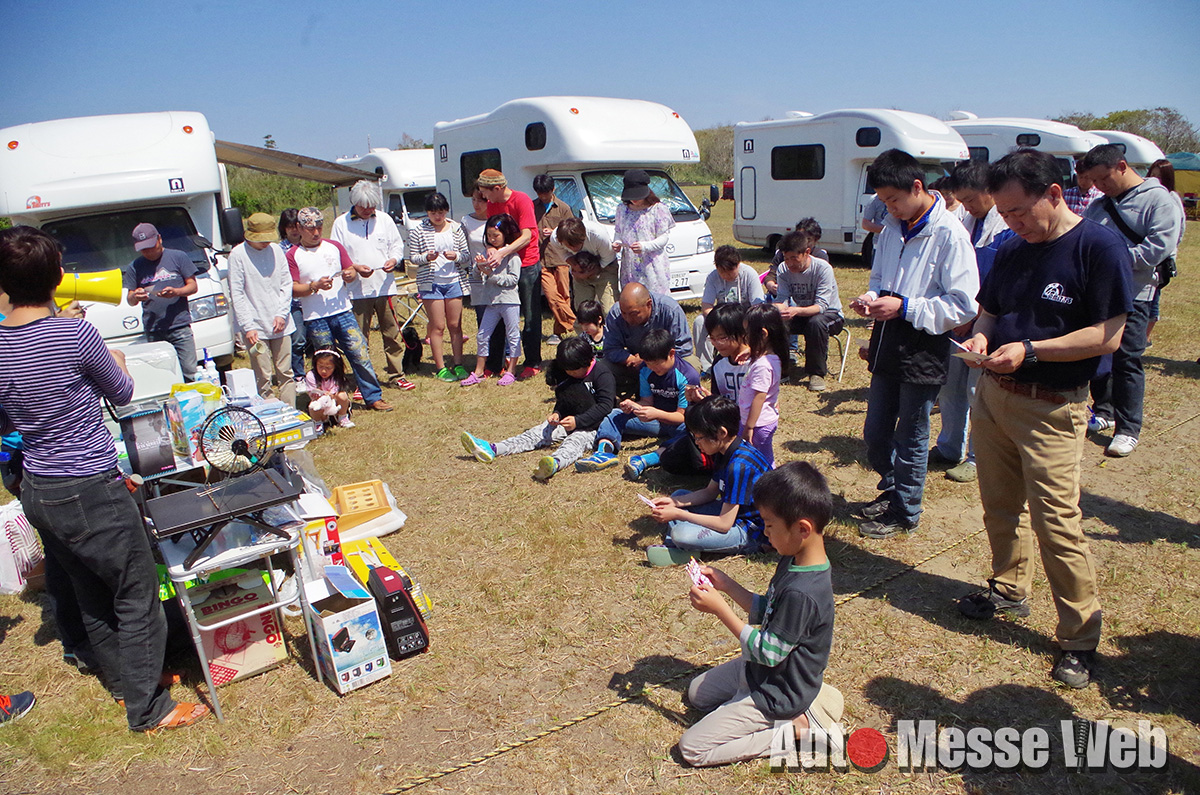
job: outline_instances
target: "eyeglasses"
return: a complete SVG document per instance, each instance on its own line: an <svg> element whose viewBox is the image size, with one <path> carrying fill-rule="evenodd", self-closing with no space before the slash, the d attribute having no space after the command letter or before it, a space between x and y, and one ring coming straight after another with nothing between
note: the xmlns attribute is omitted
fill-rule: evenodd
<svg viewBox="0 0 1200 795"><path fill-rule="evenodd" d="M728 336L722 336L710 335L709 340L715 345L724 344L732 340L732 337Z"/></svg>

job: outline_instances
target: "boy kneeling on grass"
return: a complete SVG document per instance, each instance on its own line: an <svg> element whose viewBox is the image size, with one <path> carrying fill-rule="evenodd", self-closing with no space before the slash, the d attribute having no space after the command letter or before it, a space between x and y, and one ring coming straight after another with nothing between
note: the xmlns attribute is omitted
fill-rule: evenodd
<svg viewBox="0 0 1200 795"><path fill-rule="evenodd" d="M750 592L719 569L700 567L712 584L694 585L689 594L694 609L717 616L741 643L743 655L695 677L688 689L689 704L709 713L684 733L678 744L684 760L695 766L710 766L769 756L778 721L791 721L798 749L811 749L817 759L839 741L825 731L842 718L843 698L838 690L823 682L833 636L834 600L829 563L823 544L823 530L832 515L832 499L824 476L807 462L790 462L760 477L753 492L769 540L781 557L764 597ZM750 624L740 619L719 592L724 592L748 614Z"/></svg>

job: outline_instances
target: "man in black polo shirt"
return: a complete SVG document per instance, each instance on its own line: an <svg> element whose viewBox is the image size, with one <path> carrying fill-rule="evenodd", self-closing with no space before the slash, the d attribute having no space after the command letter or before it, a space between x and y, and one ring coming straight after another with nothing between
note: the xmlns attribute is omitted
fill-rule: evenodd
<svg viewBox="0 0 1200 795"><path fill-rule="evenodd" d="M979 293L980 314L966 347L988 358L972 365L984 368L972 410L979 487L992 554L992 576L987 590L962 598L958 609L970 618L987 619L998 613L1029 615L1027 597L1033 574L1033 533L1036 537L1058 615L1056 638L1063 652L1052 673L1054 679L1079 689L1089 684L1101 630L1101 615L1094 564L1080 525L1079 468L1087 424L1086 398L1101 355L1117 350L1132 302L1130 254L1120 235L1072 213L1064 202L1055 159L1047 153L1022 148L992 165L987 184L1000 214L1018 237L1003 243ZM1020 518L1027 504L1030 521Z"/></svg>

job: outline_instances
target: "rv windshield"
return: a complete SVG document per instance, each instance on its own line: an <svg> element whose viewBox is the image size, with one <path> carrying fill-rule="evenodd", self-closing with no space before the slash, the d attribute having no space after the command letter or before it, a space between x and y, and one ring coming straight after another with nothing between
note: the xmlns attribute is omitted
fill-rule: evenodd
<svg viewBox="0 0 1200 795"><path fill-rule="evenodd" d="M924 173L924 185L927 187L934 182L943 177L948 176L949 172L946 164L942 163L934 163L921 161L919 164ZM865 181L864 194L874 194L875 190L871 183L868 175ZM864 166L864 172L868 166Z"/></svg>
<svg viewBox="0 0 1200 795"><path fill-rule="evenodd" d="M585 186L598 220L608 223L614 223L616 208L621 202L624 170L587 172L583 174ZM700 215L683 191L668 174L662 171L648 171L650 178L650 187L671 212L675 221L690 221L699 219Z"/></svg>
<svg viewBox="0 0 1200 795"><path fill-rule="evenodd" d="M403 225L403 216L399 205L402 200L409 219L421 219L426 217L425 202L426 198L434 193L434 189L407 191L403 194L393 193L389 195L389 214L397 224Z"/></svg>
<svg viewBox="0 0 1200 795"><path fill-rule="evenodd" d="M162 238L164 247L179 250L187 254L202 272L210 267L205 251L208 242L197 234L192 220L183 207L163 207L52 221L44 225L42 229L57 239L64 248L63 269L72 273L86 273L117 269L125 270L138 256L133 248L132 231L139 223L148 222L157 228Z"/></svg>

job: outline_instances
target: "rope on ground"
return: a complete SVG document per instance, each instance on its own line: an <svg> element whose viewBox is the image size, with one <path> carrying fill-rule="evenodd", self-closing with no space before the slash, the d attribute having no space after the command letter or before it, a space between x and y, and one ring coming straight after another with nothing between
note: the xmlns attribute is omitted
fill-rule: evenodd
<svg viewBox="0 0 1200 795"><path fill-rule="evenodd" d="M679 680L732 659L740 653L740 647L706 662L681 671L659 682L645 685L639 691L631 693L544 730L511 743L499 746L484 754L424 776L412 779L393 789L384 791L381 795L399 795L462 770L482 764L504 754L591 719L667 686ZM918 568L933 559L952 550L984 532L984 528L980 528L914 563L904 567L870 584L856 592L844 595L835 601L835 606L841 606Z"/></svg>
<svg viewBox="0 0 1200 795"><path fill-rule="evenodd" d="M1157 432L1152 435L1151 438L1157 438L1171 432L1180 427L1200 417L1200 413L1197 413L1167 428Z"/></svg>

